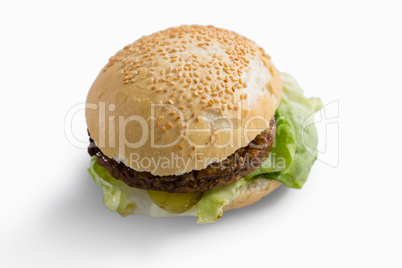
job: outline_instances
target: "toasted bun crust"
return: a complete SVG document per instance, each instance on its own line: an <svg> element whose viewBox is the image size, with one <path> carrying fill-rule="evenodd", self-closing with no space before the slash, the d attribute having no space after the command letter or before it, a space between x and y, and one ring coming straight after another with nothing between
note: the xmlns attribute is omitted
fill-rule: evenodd
<svg viewBox="0 0 402 268"><path fill-rule="evenodd" d="M240 193L232 202L225 206L224 206L223 210L226 211L233 209L241 208L253 204L258 201L263 197L271 193L281 185L281 182L271 179L260 178L262 179L257 179L251 184L240 189Z"/></svg>
<svg viewBox="0 0 402 268"><path fill-rule="evenodd" d="M143 37L127 46L112 57L93 83L87 98L87 107L86 114L88 129L92 138L105 155L123 163L138 171L147 171L155 175L177 175L204 168L212 162L220 162L241 147L245 146L267 127L280 101L282 90L281 81L278 73L267 54L253 42L236 33L210 26L181 26L176 28L172 28Z"/></svg>

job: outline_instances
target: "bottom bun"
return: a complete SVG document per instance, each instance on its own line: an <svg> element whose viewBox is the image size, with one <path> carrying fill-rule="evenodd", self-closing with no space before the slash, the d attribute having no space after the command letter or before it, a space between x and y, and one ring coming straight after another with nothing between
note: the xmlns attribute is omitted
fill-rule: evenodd
<svg viewBox="0 0 402 268"><path fill-rule="evenodd" d="M271 179L262 178L258 178L250 184L240 188L240 193L232 202L227 205L223 207L223 211L227 211L233 209L241 208L252 204L258 201L263 197L274 191L276 189L281 185L281 182Z"/></svg>

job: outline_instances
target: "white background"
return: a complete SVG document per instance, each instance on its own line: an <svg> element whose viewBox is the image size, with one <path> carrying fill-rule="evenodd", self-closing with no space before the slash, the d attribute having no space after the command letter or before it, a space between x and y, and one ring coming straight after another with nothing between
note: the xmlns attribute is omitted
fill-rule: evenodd
<svg viewBox="0 0 402 268"><path fill-rule="evenodd" d="M202 1L192 2L116 1L108 5L98 2L87 3L69 1L64 3L33 1L0 3L1 142L0 241L0 267L249 267L401 267L402 235L401 115L402 79L402 21L400 1L263 1L249 1ZM84 102L91 84L110 56L127 44L146 34L180 24L209 24L233 30L255 41L269 53L278 69L293 74L304 89L306 96L320 96L325 104L339 100L339 117L334 119L339 125L339 165L334 168L318 160L302 190L289 189L283 186L263 200L247 208L225 213L222 219L213 224L197 225L194 218L161 219L142 216L122 217L107 210L102 201L102 194L86 171L89 163L87 152L70 144L64 133L64 118L69 109L76 104ZM78 113L74 120L73 128L77 137L85 141L87 137L83 113ZM338 151L332 149L338 140L332 128L326 158L336 162ZM326 135L320 131L321 147Z"/></svg>

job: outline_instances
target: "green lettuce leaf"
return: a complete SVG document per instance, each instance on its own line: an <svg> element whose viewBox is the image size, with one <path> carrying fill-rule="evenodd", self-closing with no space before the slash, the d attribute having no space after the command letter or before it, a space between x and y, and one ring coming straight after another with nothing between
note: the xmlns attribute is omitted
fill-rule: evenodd
<svg viewBox="0 0 402 268"><path fill-rule="evenodd" d="M275 120L277 125L276 136L275 144L273 149L270 153L268 157L258 169L248 175L247 174L247 178L251 178L256 176L260 176L264 174L280 172L288 168L293 163L296 151L296 131L294 125L284 113L280 106L278 107L275 113Z"/></svg>
<svg viewBox="0 0 402 268"><path fill-rule="evenodd" d="M112 211L117 211L123 216L127 215L132 214L134 208L133 205L135 204L131 204L126 196L120 189L118 186L120 182L110 175L107 170L98 164L94 155L91 159L91 164L88 170L91 175L98 186L103 188L104 202L107 207Z"/></svg>
<svg viewBox="0 0 402 268"><path fill-rule="evenodd" d="M181 214L177 214L171 213L162 209L153 203L151 199L150 199L146 190L130 187L123 182L112 177L105 168L98 164L95 156L93 156L88 170L96 183L99 187L103 188L104 202L107 207L112 211L117 211L120 215L125 216L132 214L143 214L156 217L165 217L188 216L190 215L195 216L197 215L195 207Z"/></svg>
<svg viewBox="0 0 402 268"><path fill-rule="evenodd" d="M231 202L239 195L239 191L241 187L248 184L248 180L242 179L241 180L223 187L218 187L204 193L204 194L200 201L196 204L197 210L197 217L198 215L197 223L204 223L213 222L219 219L222 215L223 211L223 207Z"/></svg>
<svg viewBox="0 0 402 268"><path fill-rule="evenodd" d="M296 80L291 75L284 73L280 74L283 86L283 93L279 109L280 114L283 116L279 118L289 122L288 126L293 124L293 128L279 123L282 129L276 134L279 140L272 152L278 163L281 159L285 159L286 165L284 169L271 173L266 173L262 175L265 177L275 179L281 182L286 186L300 189L304 184L317 157L317 151L318 137L314 121L314 113L323 107L320 98L306 98ZM284 146L281 141L285 140L286 132L294 138L295 146L291 148L287 147L288 150L283 150ZM295 150L291 160L289 158L289 154L290 150ZM311 150L306 149L309 147Z"/></svg>

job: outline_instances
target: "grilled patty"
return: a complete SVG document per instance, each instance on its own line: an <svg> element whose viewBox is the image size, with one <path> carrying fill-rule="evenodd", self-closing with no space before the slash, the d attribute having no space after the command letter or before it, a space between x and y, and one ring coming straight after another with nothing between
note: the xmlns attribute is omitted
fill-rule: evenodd
<svg viewBox="0 0 402 268"><path fill-rule="evenodd" d="M104 155L100 149L95 145L94 141L90 138L90 144L88 148L88 152L91 156L95 155L99 164L107 169L110 174L115 178L123 181L129 186L147 190L156 190L177 193L182 193L196 191L204 192L214 188L227 185L240 179L259 167L272 149L275 141L276 131L276 122L272 116L269 128L255 137L256 138L245 147L240 148L226 159L218 163L213 163L201 170L194 170L182 175L156 176L148 172L137 171Z"/></svg>

